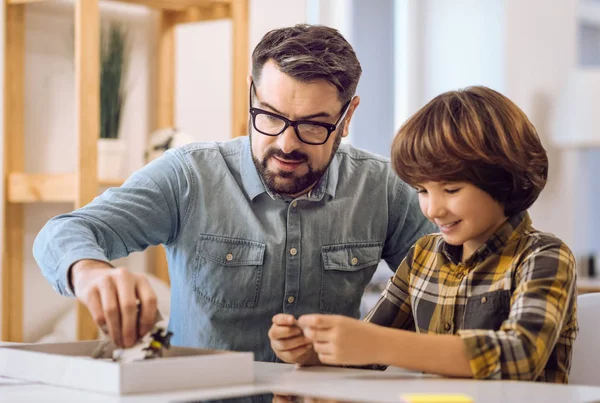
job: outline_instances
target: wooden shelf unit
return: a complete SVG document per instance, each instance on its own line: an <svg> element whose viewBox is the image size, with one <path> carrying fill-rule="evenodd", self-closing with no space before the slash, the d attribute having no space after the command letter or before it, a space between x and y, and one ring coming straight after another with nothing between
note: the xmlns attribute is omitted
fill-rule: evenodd
<svg viewBox="0 0 600 403"><path fill-rule="evenodd" d="M75 0L75 69L76 91L76 138L78 145L76 172L68 174L25 173L24 118L25 98L24 94L25 46L25 6L50 0L2 0L5 14L4 102L4 194L2 264L2 341L23 342L23 310L24 222L23 209L25 203L72 202L77 209L90 202L102 187L121 185L121 180L98 180L97 175L97 141L99 134L99 66L99 37L100 21L99 0ZM233 137L246 134L247 111L246 78L249 71L249 51L248 34L249 0L119 0L123 2L151 7L159 14L159 30L156 57L157 68L156 91L157 98L155 127L175 126L175 28L179 24L226 19L232 19L232 54L233 70L232 101ZM77 337L81 340L96 338L96 327L84 306L77 304ZM155 248L155 275L166 281L170 280L163 248Z"/></svg>

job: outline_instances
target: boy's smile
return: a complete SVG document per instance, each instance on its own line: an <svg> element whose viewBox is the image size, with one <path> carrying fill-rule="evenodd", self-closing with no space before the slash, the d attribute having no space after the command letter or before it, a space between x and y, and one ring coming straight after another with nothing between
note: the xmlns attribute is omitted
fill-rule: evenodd
<svg viewBox="0 0 600 403"><path fill-rule="evenodd" d="M496 230L508 219L504 214L504 207L487 193L469 182L431 182L416 185L421 209L424 215L439 227L445 241L450 244L463 247L463 261L470 256L491 237Z"/></svg>

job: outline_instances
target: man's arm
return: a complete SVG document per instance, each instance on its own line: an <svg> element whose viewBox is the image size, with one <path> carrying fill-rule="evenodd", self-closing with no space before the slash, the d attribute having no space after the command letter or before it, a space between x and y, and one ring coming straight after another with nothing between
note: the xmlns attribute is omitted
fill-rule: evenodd
<svg viewBox="0 0 600 403"><path fill-rule="evenodd" d="M390 198L388 216L389 218L387 236L382 254L382 258L387 262L391 270L396 270L407 254L409 250L421 237L438 231L437 227L425 218L421 211L416 191L398 178L393 172L389 174L394 176L389 179L390 183Z"/></svg>
<svg viewBox="0 0 600 403"><path fill-rule="evenodd" d="M154 295L149 295L144 284L135 276L125 270L114 271L109 262L135 251L143 250L151 245L167 244L176 239L187 209L190 177L181 154L175 150L138 171L119 188L110 189L86 206L71 213L56 217L49 221L38 235L34 243L34 256L44 275L57 291L66 296L76 295L90 310L99 326L107 325L114 340L119 344L122 328L128 342L135 333L137 320L136 297L145 297L146 303L141 299L141 316L146 319L152 316ZM119 319L120 314L125 316Z"/></svg>

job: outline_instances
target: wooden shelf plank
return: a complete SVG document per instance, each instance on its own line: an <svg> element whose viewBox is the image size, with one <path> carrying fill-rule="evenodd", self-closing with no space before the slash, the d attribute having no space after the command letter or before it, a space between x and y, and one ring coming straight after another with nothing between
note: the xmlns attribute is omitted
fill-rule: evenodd
<svg viewBox="0 0 600 403"><path fill-rule="evenodd" d="M24 76L25 54L24 48L25 40L25 13L24 6L5 7L4 70L4 172L22 171L25 165L24 124ZM2 248L2 312L2 340L18 342L23 341L23 276L24 254L24 217L23 206L4 202L3 210L3 232L4 236ZM4 181L5 198L8 191L8 182Z"/></svg>
<svg viewBox="0 0 600 403"><path fill-rule="evenodd" d="M229 4L222 3L224 4L219 4L209 7L191 7L185 10L176 12L174 16L174 22L177 24L192 23L225 19L232 18L232 6Z"/></svg>
<svg viewBox="0 0 600 403"><path fill-rule="evenodd" d="M99 136L100 118L100 16L98 0L77 0L75 7L75 50L76 126L78 150L77 159L77 173L73 182L75 208L80 208L91 202L98 192L97 165L97 140ZM79 304L77 310L77 340L94 340L97 336L97 329L87 309Z"/></svg>
<svg viewBox="0 0 600 403"><path fill-rule="evenodd" d="M223 5L226 6L235 0L108 0L114 2L121 2L144 6L157 9L175 11L184 11L191 8L210 9L211 7ZM26 4L31 4L43 2L49 2L52 0L7 0L9 5Z"/></svg>
<svg viewBox="0 0 600 403"><path fill-rule="evenodd" d="M174 11L182 11L193 7L210 8L217 4L228 4L235 0L113 0L127 3L136 4L158 9Z"/></svg>
<svg viewBox="0 0 600 403"><path fill-rule="evenodd" d="M232 115L233 124L232 131L232 137L235 137L247 135L248 111L248 90L247 77L250 73L249 64L249 43L248 39L249 35L249 4L248 0L237 0L232 4L233 32L233 51L232 58L233 62L232 83L232 102L233 100Z"/></svg>
<svg viewBox="0 0 600 403"><path fill-rule="evenodd" d="M7 198L8 202L13 203L61 202L74 202L76 189L76 174L39 174L17 173L11 173L8 175ZM98 184L100 188L115 187L120 187L125 181L121 179L99 179Z"/></svg>
<svg viewBox="0 0 600 403"><path fill-rule="evenodd" d="M7 200L11 203L57 202L75 202L76 179L75 174L38 174L16 173L10 173L8 176Z"/></svg>

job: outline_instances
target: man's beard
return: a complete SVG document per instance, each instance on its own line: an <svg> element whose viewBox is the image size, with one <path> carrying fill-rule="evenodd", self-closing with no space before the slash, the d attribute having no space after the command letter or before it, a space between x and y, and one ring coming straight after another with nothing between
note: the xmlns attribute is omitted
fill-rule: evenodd
<svg viewBox="0 0 600 403"><path fill-rule="evenodd" d="M284 195L298 195L316 183L323 175L331 163L340 144L342 139L343 127L341 127L335 141L329 161L320 169L314 170L310 163L308 155L297 150L287 154L280 149L275 147L268 148L260 162L256 157L252 149L252 133L250 128L249 133L252 158L255 166L265 184L271 192ZM286 160L300 161L305 162L308 168L308 172L302 176L296 177L294 172L290 172L280 171L276 173L268 170L268 160L273 156ZM279 178L287 179L292 178L292 181L283 182L276 180Z"/></svg>

